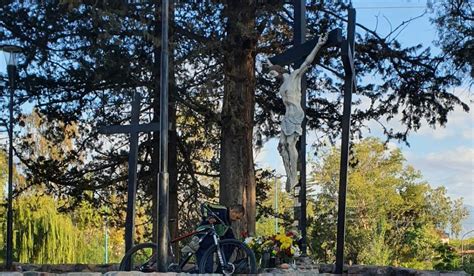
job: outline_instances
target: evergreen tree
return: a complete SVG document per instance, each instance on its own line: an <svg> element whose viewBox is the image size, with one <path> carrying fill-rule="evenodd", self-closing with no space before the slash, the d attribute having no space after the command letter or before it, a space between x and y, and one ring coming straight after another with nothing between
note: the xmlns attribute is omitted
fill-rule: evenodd
<svg viewBox="0 0 474 276"><path fill-rule="evenodd" d="M472 1L466 0L456 0L454 1L434 1L432 9L434 10L435 16L431 18L434 25L435 23L438 34L437 45L441 48L448 59L446 65L443 69L454 71L460 78L465 77L467 82L471 84L474 77L474 58L472 54L474 50L474 29L473 25L474 21L474 13Z"/></svg>

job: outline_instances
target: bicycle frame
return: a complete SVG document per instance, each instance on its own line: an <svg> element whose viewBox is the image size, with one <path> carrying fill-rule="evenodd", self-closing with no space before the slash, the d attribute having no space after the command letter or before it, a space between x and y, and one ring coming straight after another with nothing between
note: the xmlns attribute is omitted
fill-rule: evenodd
<svg viewBox="0 0 474 276"><path fill-rule="evenodd" d="M181 272L184 267L195 253L196 252L190 252L178 263L175 255L173 249L173 244L174 244L186 238L200 234L204 234L199 240L200 244L206 237L212 236L213 241L215 246L217 247L217 251L219 262L222 268L228 269L228 267L225 255L222 251L221 247L219 243L220 239L216 232L214 224L209 224L210 228L205 228L200 230L196 230L171 240L169 228L167 232L168 240L170 239L169 248L171 255L171 261L168 266L168 271ZM140 271L143 271L156 265L156 255L157 253L155 248L151 257L144 263L140 265ZM204 206L216 220L223 224L226 224L210 209L204 205Z"/></svg>
<svg viewBox="0 0 474 276"><path fill-rule="evenodd" d="M172 258L175 260L177 259L172 250L172 244L176 242L180 241L188 237L193 236L197 234L205 233L205 235L200 238L200 242L209 236L212 236L215 246L216 244L219 261L221 266L225 267L227 264L225 257L220 247L219 241L219 237L216 232L213 224L211 223L210 228L206 228L201 230L197 230L189 233L177 238L173 239L170 244L170 249L172 254ZM177 266L181 271L187 263L195 253L190 252L178 263L173 263L175 262L170 263L169 267Z"/></svg>
<svg viewBox="0 0 474 276"><path fill-rule="evenodd" d="M196 230L184 235L171 240L169 247L172 257L173 260L177 260L173 250L172 245L173 244L187 238L198 234L205 233L207 233L200 240L200 242L206 237L210 235L213 231L215 235L215 230L211 231L209 230L211 229L203 229L201 230ZM170 267L176 264L181 270L184 267L194 254L194 253L189 252L179 263L171 262L169 266ZM213 229L213 225L211 228Z"/></svg>
<svg viewBox="0 0 474 276"><path fill-rule="evenodd" d="M219 239L218 236L215 231L214 224L211 224L212 233L214 244L215 244L217 248L217 252L220 264L222 268L226 267L227 265L227 260L225 260L225 256L222 251L219 243ZM207 209L214 218L218 220L221 224L225 225L225 222L211 210L208 206L204 205L202 206ZM210 234L208 233L207 235L203 237L200 241Z"/></svg>

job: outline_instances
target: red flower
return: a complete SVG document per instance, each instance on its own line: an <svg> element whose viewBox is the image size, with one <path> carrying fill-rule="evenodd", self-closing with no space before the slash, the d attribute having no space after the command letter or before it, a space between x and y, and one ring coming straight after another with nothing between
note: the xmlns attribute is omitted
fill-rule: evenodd
<svg viewBox="0 0 474 276"><path fill-rule="evenodd" d="M242 238L246 238L249 237L248 232L246 231L241 231L240 235L241 235Z"/></svg>

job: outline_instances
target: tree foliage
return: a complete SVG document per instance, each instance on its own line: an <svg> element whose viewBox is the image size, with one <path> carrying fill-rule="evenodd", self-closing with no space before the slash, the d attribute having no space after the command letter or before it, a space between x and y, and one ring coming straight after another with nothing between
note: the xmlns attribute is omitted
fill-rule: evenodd
<svg viewBox="0 0 474 276"><path fill-rule="evenodd" d="M66 263L104 263L104 234L102 214L107 214L106 210L97 210L87 201L80 202L73 212L57 212L72 203L71 198L66 194L56 197L51 196L48 190L51 186L39 181L42 185L30 186L33 176L23 175L23 170L18 170L14 163L14 177L13 181L14 189L13 197L14 203L13 234L14 261L25 263L51 264ZM72 150L71 134L75 133L75 124L65 125L58 121L49 125L41 123L42 115L34 112L29 115L25 115L20 119L28 134L25 140L29 145L21 151L20 158L27 156L52 160L58 162L63 162L68 151ZM111 224L108 230L109 238L109 261L118 262L123 254L123 229ZM2 196L0 212L2 219L0 223L2 259L5 255L6 233L6 199ZM42 135L46 126L62 129L63 141L54 144L47 137ZM6 155L3 150L0 154L0 181L6 183L7 168ZM137 239L143 238L143 226L136 228L142 232L137 234ZM136 213L140 215L143 211L139 209ZM2 194L7 195L6 191L2 190ZM110 202L117 202L111 198ZM137 219L140 224L143 220Z"/></svg>
<svg viewBox="0 0 474 276"><path fill-rule="evenodd" d="M463 201L448 198L445 187L432 188L423 180L421 174L412 167L406 164L400 149L390 149L377 139L365 139L353 145L349 171L347 201L346 257L348 261L357 264L397 265L415 268L431 268L434 262L435 248L441 241L441 235L448 230L448 224L452 228L460 227L461 222L467 215L465 207L458 203ZM316 195L312 239L315 257L322 262L329 263L335 259L336 226L337 220L337 194L340 150L335 148L321 159L321 163L317 163L314 177L319 191ZM463 213L460 220L452 216L456 213Z"/></svg>
<svg viewBox="0 0 474 276"><path fill-rule="evenodd" d="M37 192L22 195L14 201L13 234L13 260L22 263L49 264L80 263L90 263L99 264L104 263L105 237L105 231L102 218L93 207L85 203L72 213L58 213L58 202L53 197ZM113 227L108 227L108 238L109 262L119 262L123 254L123 230ZM0 226L2 237L1 244L6 245L6 220L2 219ZM3 206L0 210L2 218L6 218L6 210ZM2 245L2 257L6 254Z"/></svg>
<svg viewBox="0 0 474 276"><path fill-rule="evenodd" d="M436 270L445 271L455 270L455 269L459 268L460 263L460 259L458 255L456 253L454 248L448 244L441 244L436 247L436 251L438 252L438 256L436 258L437 264L433 265Z"/></svg>
<svg viewBox="0 0 474 276"><path fill-rule="evenodd" d="M473 25L474 21L474 13L472 1L466 0L457 0L453 1L436 1L434 8L436 15L432 18L432 22L436 25L438 33L437 45L442 49L444 54L449 58L446 65L451 67L447 70L452 70L461 77L467 77L467 81L471 84L474 77L474 58L472 54L474 50L474 29Z"/></svg>

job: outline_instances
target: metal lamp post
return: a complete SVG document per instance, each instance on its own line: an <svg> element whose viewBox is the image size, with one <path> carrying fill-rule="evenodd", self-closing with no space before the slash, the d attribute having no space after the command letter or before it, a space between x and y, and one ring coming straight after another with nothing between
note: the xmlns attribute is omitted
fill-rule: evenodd
<svg viewBox="0 0 474 276"><path fill-rule="evenodd" d="M8 175L8 189L7 212L7 226L6 259L6 268L11 270L13 259L13 213L12 206L13 184L13 103L15 84L15 80L17 68L17 59L19 54L22 50L20 47L7 45L0 48L5 53L5 57L9 81L10 92L9 113L9 128L8 126L9 143Z"/></svg>

